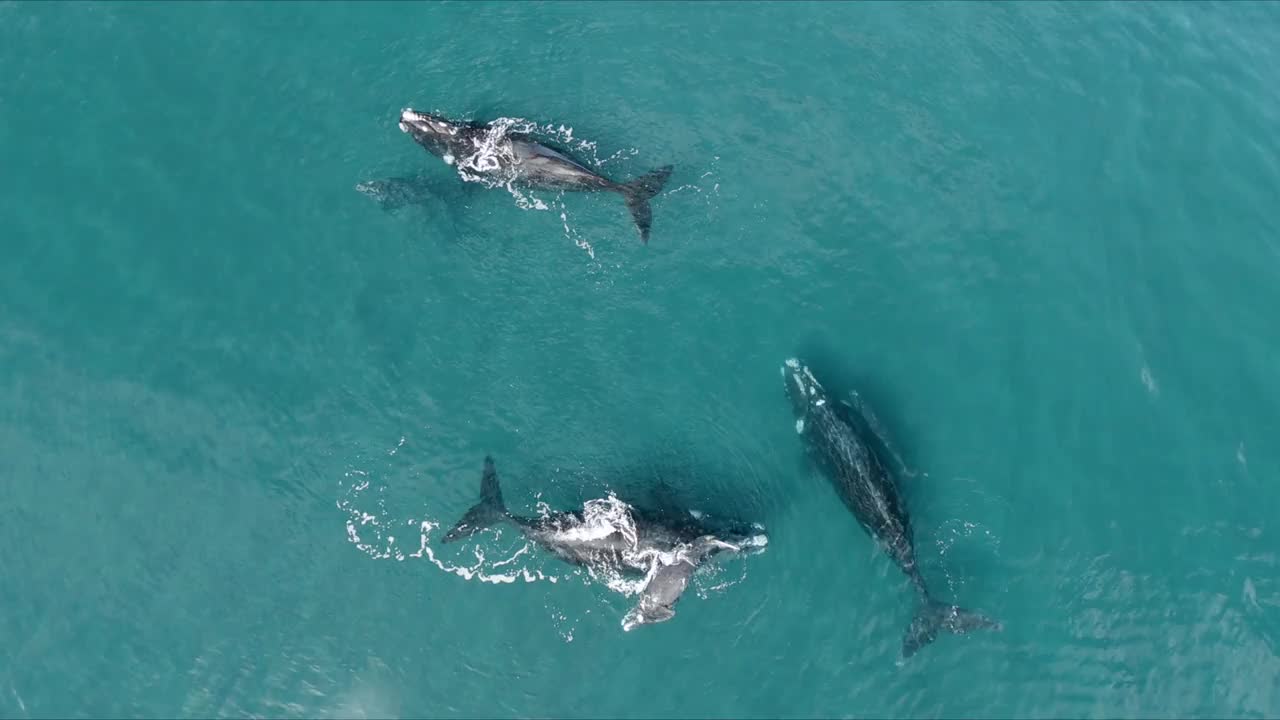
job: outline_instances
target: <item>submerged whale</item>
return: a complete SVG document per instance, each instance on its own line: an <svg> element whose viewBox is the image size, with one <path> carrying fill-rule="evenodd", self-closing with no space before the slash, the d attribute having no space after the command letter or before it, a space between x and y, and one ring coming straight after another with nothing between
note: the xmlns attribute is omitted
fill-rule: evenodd
<svg viewBox="0 0 1280 720"><path fill-rule="evenodd" d="M390 177L360 182L354 188L362 194L373 199L385 210L393 212L412 205L426 205L439 198L427 179L420 177Z"/></svg>
<svg viewBox="0 0 1280 720"><path fill-rule="evenodd" d="M668 165L621 184L592 170L573 158L568 150L554 147L525 133L511 132L499 123L459 122L411 109L403 109L398 127L430 153L479 176L491 177L536 189L594 192L615 192L622 196L644 243L648 242L652 221L650 200L661 191L672 170Z"/></svg>
<svg viewBox="0 0 1280 720"><path fill-rule="evenodd" d="M960 635L981 628L1001 629L1001 625L979 613L933 599L917 564L909 515L884 464L843 412L850 409L829 397L810 369L796 358L785 360L782 372L787 392L797 417L795 427L817 463L834 484L836 492L864 529L875 539L914 584L922 603L903 640L902 654L905 659L935 639L941 629Z"/></svg>
<svg viewBox="0 0 1280 720"><path fill-rule="evenodd" d="M564 561L578 566L605 567L648 578L638 603L623 619L623 628L628 631L640 625L664 622L675 615L675 607L693 574L701 564L719 553L742 553L762 551L768 542L767 536L757 527L714 528L698 516L688 512L675 516L626 505L627 513L615 523L601 526L586 522L583 513L563 511L536 517L523 517L508 510L504 502L492 457L485 457L479 500L447 533L441 541L448 543L468 537L481 530L501 524L512 524L527 538Z"/></svg>

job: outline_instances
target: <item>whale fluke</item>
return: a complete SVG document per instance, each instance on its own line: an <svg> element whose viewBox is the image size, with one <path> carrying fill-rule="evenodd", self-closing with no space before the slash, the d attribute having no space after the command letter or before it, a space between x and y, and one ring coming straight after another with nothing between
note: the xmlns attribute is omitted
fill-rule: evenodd
<svg viewBox="0 0 1280 720"><path fill-rule="evenodd" d="M918 650L936 639L940 630L945 630L957 635L963 635L973 630L986 629L1002 630L1002 624L980 613L960 607L926 598L909 627L903 640L902 655L905 660Z"/></svg>
<svg viewBox="0 0 1280 720"><path fill-rule="evenodd" d="M446 533L441 542L449 542L468 537L478 531L492 526L507 519L508 512L503 501L494 463L491 457L485 456L480 492L480 501L469 509L458 523Z"/></svg>
<svg viewBox="0 0 1280 720"><path fill-rule="evenodd" d="M651 209L649 201L661 191L674 168L668 165L641 176L619 186L620 191L639 231L643 243L647 244L649 238L652 219Z"/></svg>

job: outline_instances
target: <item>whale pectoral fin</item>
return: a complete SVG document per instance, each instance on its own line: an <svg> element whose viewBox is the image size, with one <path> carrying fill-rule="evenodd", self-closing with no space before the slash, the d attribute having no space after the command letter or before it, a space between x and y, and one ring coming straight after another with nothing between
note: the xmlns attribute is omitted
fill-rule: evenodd
<svg viewBox="0 0 1280 720"><path fill-rule="evenodd" d="M660 623L671 619L675 615L674 606L679 600L697 566L691 562L683 560L660 567L643 590L638 604L627 614L622 623L624 631L628 631L640 625Z"/></svg>
<svg viewBox="0 0 1280 720"><path fill-rule="evenodd" d="M886 460L891 460L894 466L894 471L907 477L916 478L920 472L910 467L894 448L890 446L881 429L878 421L874 421L874 415L869 415L869 411L860 404L862 402L854 392L850 396L858 403L852 402L848 399L841 399L834 403L832 407L834 413L845 422L858 429L877 456Z"/></svg>

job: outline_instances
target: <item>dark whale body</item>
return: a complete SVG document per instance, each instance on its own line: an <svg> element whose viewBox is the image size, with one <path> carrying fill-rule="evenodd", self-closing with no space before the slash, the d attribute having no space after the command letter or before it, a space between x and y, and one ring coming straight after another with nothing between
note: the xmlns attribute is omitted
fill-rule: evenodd
<svg viewBox="0 0 1280 720"><path fill-rule="evenodd" d="M902 654L906 658L936 639L942 629L959 635L981 628L1000 629L1000 624L978 613L933 599L917 564L909 514L887 469L869 442L865 441L858 429L844 417L836 401L829 397L810 369L796 358L785 360L782 375L797 418L795 427L815 461L832 482L839 497L861 525L880 545L912 582L923 603L903 639Z"/></svg>
<svg viewBox="0 0 1280 720"><path fill-rule="evenodd" d="M411 109L404 109L398 126L427 151L451 165L456 164L478 174L511 181L533 189L584 192L615 192L622 196L644 243L648 243L652 222L651 199L660 192L673 168L666 166L626 182L616 182L588 168L573 158L567 149L553 147L524 133L508 132L494 123L459 122ZM491 150L483 165L474 165L469 162L485 146Z"/></svg>
<svg viewBox="0 0 1280 720"><path fill-rule="evenodd" d="M567 511L556 512L537 517L526 517L510 512L505 505L493 460L486 456L481 482L480 499L444 536L443 542L452 542L469 536L480 530L502 524L514 525L524 536L563 561L578 566L604 566L621 569L632 574L645 573L648 579L637 604L623 621L623 629L666 621L675 615L674 609L694 571L705 561L721 552L737 553L757 551L767 545L767 537L758 528L740 527L721 529L706 525L690 513L682 513L679 518L627 506L633 526L588 532L582 513Z"/></svg>

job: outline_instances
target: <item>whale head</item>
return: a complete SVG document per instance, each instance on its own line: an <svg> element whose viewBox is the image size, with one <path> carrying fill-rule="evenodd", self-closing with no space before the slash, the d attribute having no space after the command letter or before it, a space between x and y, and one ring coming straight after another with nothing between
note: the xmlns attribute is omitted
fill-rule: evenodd
<svg viewBox="0 0 1280 720"><path fill-rule="evenodd" d="M785 389L797 418L797 432L803 432L803 423L805 418L813 408L822 406L827 402L826 393L808 366L800 359L792 357L785 360L781 368Z"/></svg>
<svg viewBox="0 0 1280 720"><path fill-rule="evenodd" d="M402 110L399 122L399 128L411 137L426 150L434 155L442 157L448 155L452 144L458 141L461 132L465 126L435 115L407 108Z"/></svg>

